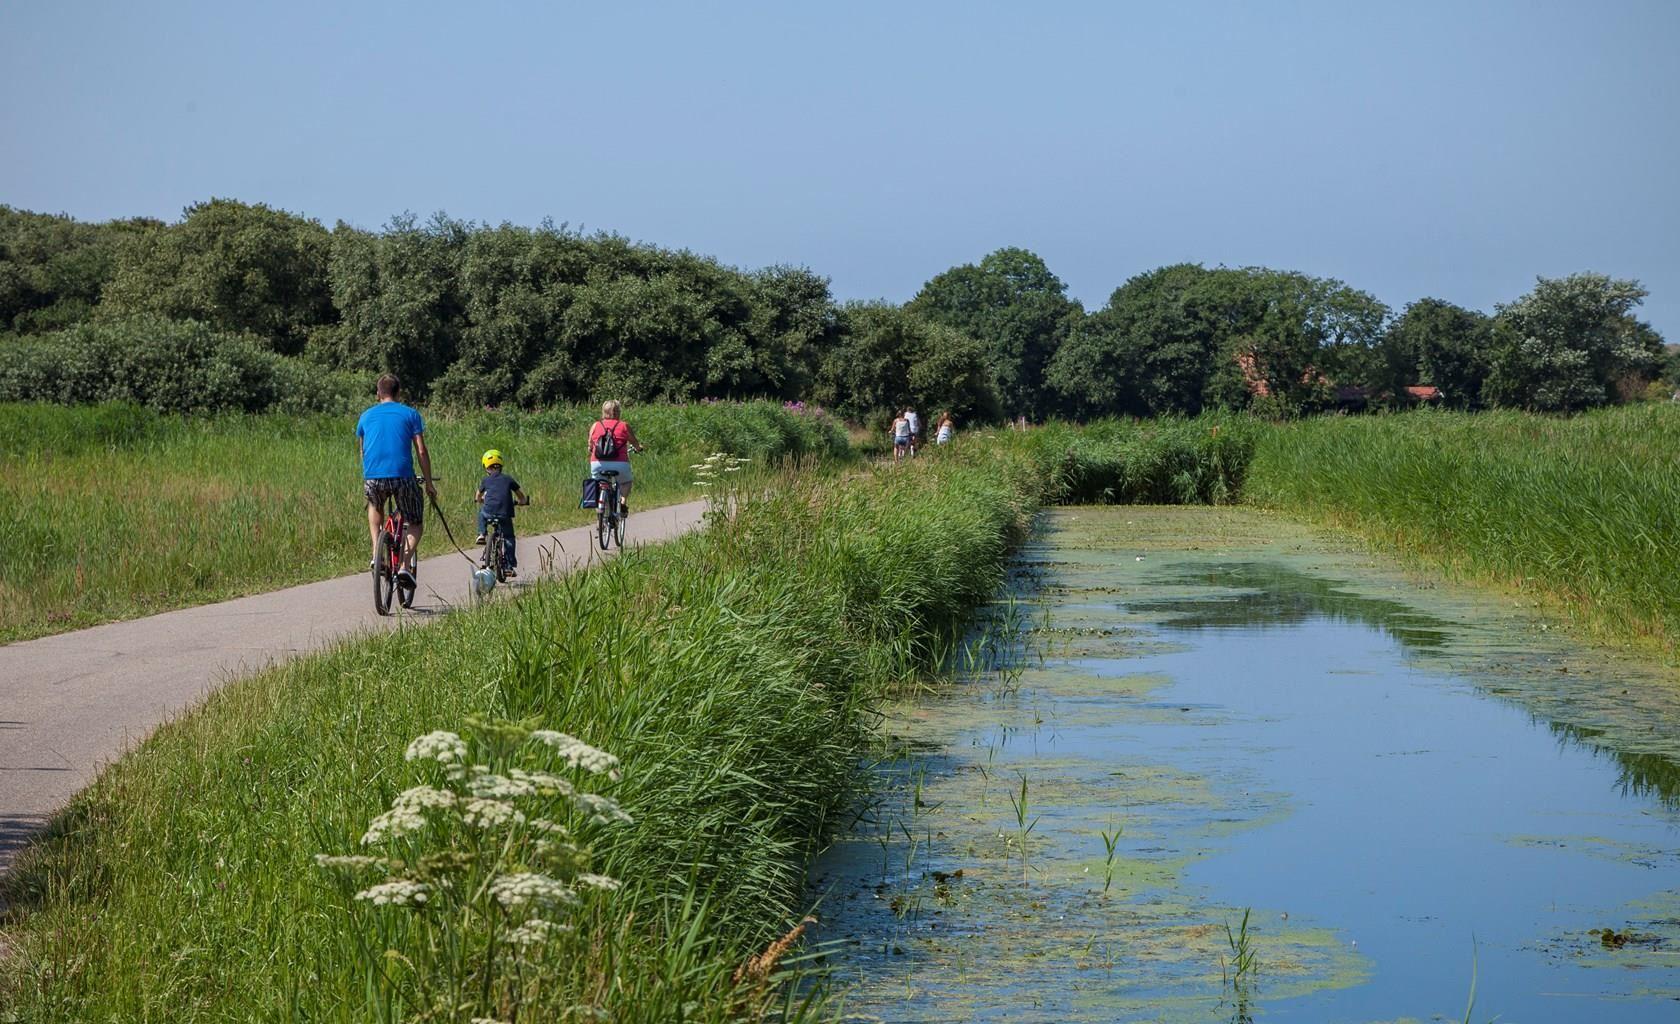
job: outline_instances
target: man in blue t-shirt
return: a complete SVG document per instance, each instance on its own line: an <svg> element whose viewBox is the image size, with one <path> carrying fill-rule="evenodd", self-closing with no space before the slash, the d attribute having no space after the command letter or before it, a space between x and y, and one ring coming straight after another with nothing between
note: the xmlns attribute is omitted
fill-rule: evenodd
<svg viewBox="0 0 1680 1024"><path fill-rule="evenodd" d="M364 491L373 557L377 558L378 539L383 525L383 503L392 496L405 521L404 542L404 567L398 572L398 582L407 587L414 587L418 544L423 532L424 501L421 496L421 485L435 502L436 496L422 419L415 409L398 401L400 382L395 375L386 373L375 382L379 402L362 413L356 428L364 472ZM417 453L422 473L418 480L414 471L414 457Z"/></svg>

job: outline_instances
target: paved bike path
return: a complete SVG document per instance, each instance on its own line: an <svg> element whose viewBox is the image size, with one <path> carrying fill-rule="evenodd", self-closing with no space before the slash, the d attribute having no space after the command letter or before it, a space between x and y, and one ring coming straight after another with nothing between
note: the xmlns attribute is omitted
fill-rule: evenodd
<svg viewBox="0 0 1680 1024"><path fill-rule="evenodd" d="M426 623L441 612L468 603L471 567L455 551L421 561L414 609L383 619L372 608L372 585L366 573L0 646L0 872L4 872L15 852L106 765L162 724L228 680L366 631ZM595 546L592 526L518 539L519 562L524 580L539 574L539 550L553 550L552 571L563 572L603 555ZM700 525L705 503L695 502L638 511L629 521L629 545L667 540Z"/></svg>

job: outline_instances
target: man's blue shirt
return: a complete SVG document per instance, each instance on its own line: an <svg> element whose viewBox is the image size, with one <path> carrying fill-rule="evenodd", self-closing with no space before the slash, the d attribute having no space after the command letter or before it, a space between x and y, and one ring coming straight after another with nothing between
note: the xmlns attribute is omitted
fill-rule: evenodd
<svg viewBox="0 0 1680 1024"><path fill-rule="evenodd" d="M415 476L412 453L412 440L424 431L420 413L405 404L393 401L379 403L367 409L358 420L356 435L362 440L364 479L411 478Z"/></svg>

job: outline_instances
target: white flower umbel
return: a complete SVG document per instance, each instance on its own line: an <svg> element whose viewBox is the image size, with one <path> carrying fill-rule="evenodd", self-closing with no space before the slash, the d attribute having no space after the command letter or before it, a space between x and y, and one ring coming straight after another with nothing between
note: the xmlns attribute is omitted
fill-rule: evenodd
<svg viewBox="0 0 1680 1024"><path fill-rule="evenodd" d="M570 781L547 772L526 772L519 769L511 769L508 776L515 781L530 786L534 794L545 796L557 795L570 797L577 791Z"/></svg>
<svg viewBox="0 0 1680 1024"><path fill-rule="evenodd" d="M633 824L631 817L610 797L589 793L579 793L573 797L574 805L588 815L592 823L601 825L614 823Z"/></svg>
<svg viewBox="0 0 1680 1024"><path fill-rule="evenodd" d="M462 817L465 822L486 831L512 824L522 823L525 817L510 804L503 801L488 799L473 799L466 802L462 809Z"/></svg>
<svg viewBox="0 0 1680 1024"><path fill-rule="evenodd" d="M363 845L370 845L421 831L426 827L427 819L420 811L404 807L396 807L374 818L362 838Z"/></svg>
<svg viewBox="0 0 1680 1024"><path fill-rule="evenodd" d="M459 764L465 760L467 752L466 745L459 735L453 732L438 730L416 738L410 744L405 753L405 760L427 759L436 761L441 764Z"/></svg>
<svg viewBox="0 0 1680 1024"><path fill-rule="evenodd" d="M621 886L621 882L608 876L589 873L581 873L574 878L575 884L604 891L617 891Z"/></svg>
<svg viewBox="0 0 1680 1024"><path fill-rule="evenodd" d="M363 855L341 855L315 854L314 861L317 866L326 869L359 870L369 868L389 869L390 863L386 858Z"/></svg>
<svg viewBox="0 0 1680 1024"><path fill-rule="evenodd" d="M504 800L533 795L538 791L532 783L516 778L511 778L491 773L487 773L471 778L466 785L468 792L477 797Z"/></svg>
<svg viewBox="0 0 1680 1024"><path fill-rule="evenodd" d="M457 797L451 792L422 785L409 788L398 795L392 802L392 809L406 809L416 811L450 809L456 805Z"/></svg>
<svg viewBox="0 0 1680 1024"><path fill-rule="evenodd" d="M509 933L507 937L509 942L522 946L528 946L540 943L560 934L564 934L573 930L571 926L542 919L531 919Z"/></svg>
<svg viewBox="0 0 1680 1024"><path fill-rule="evenodd" d="M494 1018L480 1017L471 1018L470 1024L506 1024L508 1023Z"/></svg>
<svg viewBox="0 0 1680 1024"><path fill-rule="evenodd" d="M593 747L569 735L551 730L536 730L531 733L530 739L549 745L571 767L581 767L592 773L603 774L616 781L620 778L618 768L620 761L616 756Z"/></svg>
<svg viewBox="0 0 1680 1024"><path fill-rule="evenodd" d="M408 880L393 880L376 885L357 893L354 898L358 900L370 902L377 906L422 906L428 901L430 894L430 887L425 884Z"/></svg>
<svg viewBox="0 0 1680 1024"><path fill-rule="evenodd" d="M565 884L546 875L532 872L509 873L498 877L491 883L490 890L495 899L505 908L515 908L529 905L540 906L574 905L577 901L575 893Z"/></svg>

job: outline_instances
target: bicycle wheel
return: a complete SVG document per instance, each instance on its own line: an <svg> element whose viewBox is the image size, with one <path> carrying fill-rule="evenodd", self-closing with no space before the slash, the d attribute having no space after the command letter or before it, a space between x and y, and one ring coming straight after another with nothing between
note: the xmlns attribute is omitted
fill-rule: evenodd
<svg viewBox="0 0 1680 1024"><path fill-rule="evenodd" d="M618 547L622 548L624 543L627 521L620 508L619 513L615 518L614 540Z"/></svg>
<svg viewBox="0 0 1680 1024"><path fill-rule="evenodd" d="M598 508L597 532L599 547L603 550L607 550L609 546L613 528L607 513L604 508Z"/></svg>
<svg viewBox="0 0 1680 1024"><path fill-rule="evenodd" d="M495 579L498 583L506 581L502 544L499 525L492 519L486 526L485 535L486 548L485 557L485 566L491 570Z"/></svg>
<svg viewBox="0 0 1680 1024"><path fill-rule="evenodd" d="M374 604L377 613L382 616L390 614L392 596L395 585L395 578L391 566L391 556L393 547L392 536L387 532L382 531L377 542L372 571L374 594Z"/></svg>

